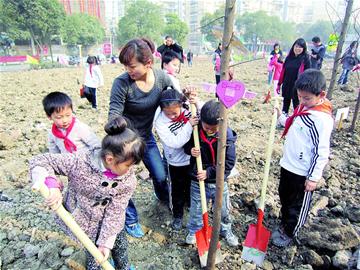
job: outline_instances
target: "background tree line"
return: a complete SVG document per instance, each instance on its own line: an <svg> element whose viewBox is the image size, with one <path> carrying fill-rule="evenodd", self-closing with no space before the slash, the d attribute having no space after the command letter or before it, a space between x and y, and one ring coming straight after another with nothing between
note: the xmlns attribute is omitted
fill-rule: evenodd
<svg viewBox="0 0 360 270"><path fill-rule="evenodd" d="M89 46L103 42L105 38L105 30L103 26L96 17L81 13L66 15L63 7L58 0L0 0L0 44L4 51L10 45L15 41L25 41L29 40L32 48L32 53L36 55L36 47L43 48L44 45L48 46L52 55L51 45L60 41L69 46L78 45ZM164 35L170 35L180 43L183 43L188 33L188 26L174 14L168 14L161 16L161 7L144 0L137 0L131 1L127 7L125 16L121 18L115 31L118 45L121 46L134 37L145 36L159 43L162 42Z"/></svg>

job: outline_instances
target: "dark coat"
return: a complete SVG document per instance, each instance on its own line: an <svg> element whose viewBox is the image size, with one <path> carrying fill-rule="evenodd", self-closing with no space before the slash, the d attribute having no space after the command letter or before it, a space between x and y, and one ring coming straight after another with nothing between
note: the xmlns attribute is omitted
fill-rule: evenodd
<svg viewBox="0 0 360 270"><path fill-rule="evenodd" d="M179 45L175 43L169 46L168 46L164 44L158 47L157 50L162 56L167 52L170 51L174 51L178 56L182 64L183 62L183 48Z"/></svg>
<svg viewBox="0 0 360 270"><path fill-rule="evenodd" d="M208 177L205 181L205 183L216 183L216 170L217 152L217 148L218 142L217 141L212 144L215 154L215 164L213 163L212 156L209 144L205 142L199 137L200 142L200 146L201 154L203 169L207 171L207 175ZM227 130L227 135L226 144L227 144L225 156L225 164L224 179L226 179L230 173L234 166L236 161L236 156L235 143L237 136L235 132L229 128ZM196 158L191 156L190 163L191 172L190 173L192 181L197 181L197 171ZM189 155L191 155L191 150L194 146L194 142L193 137L190 141L184 145L184 152ZM199 123L199 135L201 128L201 123Z"/></svg>

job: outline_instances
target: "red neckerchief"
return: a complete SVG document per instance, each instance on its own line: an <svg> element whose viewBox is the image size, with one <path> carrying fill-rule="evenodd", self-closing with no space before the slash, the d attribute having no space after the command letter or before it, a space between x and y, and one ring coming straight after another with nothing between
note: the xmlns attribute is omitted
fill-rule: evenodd
<svg viewBox="0 0 360 270"><path fill-rule="evenodd" d="M94 65L90 64L89 69L89 70L91 77L93 77L92 74L92 66Z"/></svg>
<svg viewBox="0 0 360 270"><path fill-rule="evenodd" d="M54 123L52 126L52 132L55 137L59 138L64 140L64 145L67 151L71 153L78 151L76 146L68 137L75 123L75 117L73 117L72 120L71 124L69 126L66 130L65 135L62 132Z"/></svg>
<svg viewBox="0 0 360 270"><path fill-rule="evenodd" d="M210 149L211 154L214 167L216 165L215 160L215 151L212 144L216 142L218 138L214 137L210 140L209 141L205 134L203 130L201 128L200 132L200 136L201 140L208 144Z"/></svg>
<svg viewBox="0 0 360 270"><path fill-rule="evenodd" d="M185 111L183 111L177 118L172 120L172 122L184 122L185 125L187 123L189 119L185 116Z"/></svg>
<svg viewBox="0 0 360 270"><path fill-rule="evenodd" d="M304 110L304 106L302 105L298 105L295 109L292 115L286 119L285 126L285 128L282 134L281 138L285 137L288 132L288 131L294 120L296 116L306 115L310 114L311 109L312 110L315 111L319 111L327 113L331 115L332 115L332 106L329 100L325 99L325 101L313 107L306 110Z"/></svg>

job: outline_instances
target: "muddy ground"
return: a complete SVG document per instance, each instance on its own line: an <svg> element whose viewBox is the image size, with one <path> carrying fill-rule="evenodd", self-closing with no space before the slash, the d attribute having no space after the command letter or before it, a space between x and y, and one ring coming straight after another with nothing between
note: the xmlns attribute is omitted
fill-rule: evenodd
<svg viewBox="0 0 360 270"><path fill-rule="evenodd" d="M0 261L1 269L84 269L84 254L79 246L62 233L56 225L50 210L43 205L41 196L31 192L28 182L28 161L32 156L46 151L47 130L51 125L42 109L41 100L49 92L59 90L72 96L77 117L92 127L99 137L104 136L103 127L107 119L109 95L113 79L123 71L121 65L101 65L106 84L98 92L98 110L93 110L89 104L78 96L77 78L82 82L83 68L69 68L1 73L0 87L2 94L0 105ZM300 242L284 250L269 244L264 269L349 269L356 269L355 263L360 245L360 134L360 122L354 134L348 132L353 114L359 83L353 73L346 91L336 88L333 97L334 109L350 106L350 113L341 130L332 132L330 163L324 174L324 180L314 196L313 208L310 218L300 235ZM238 133L236 167L240 174L229 180L234 219L233 228L240 241L244 241L249 224L256 221L256 201L259 196L264 164L265 149L270 125L272 109L271 105L262 103L266 89L266 64L264 59L235 67L235 79L243 81L248 89L258 94L254 100L243 100L229 110L229 125ZM185 246L186 228L176 233L170 228L171 216L166 206L158 203L154 196L151 181L140 180L134 198L146 236L140 240L129 237L129 255L131 263L138 269L200 269L196 246ZM282 130L277 130L267 196L265 223L269 229L275 228L279 221L279 200L277 192L279 169L279 161L282 151L282 143L279 139ZM189 84L200 86L202 82L215 82L210 58L194 58L194 67L183 66L179 78L182 86ZM223 240L221 250L225 258L217 269L256 269L255 265L241 261L242 246L230 249ZM329 60L324 66L323 70L329 79L332 64ZM214 95L200 89L200 97L206 101Z"/></svg>

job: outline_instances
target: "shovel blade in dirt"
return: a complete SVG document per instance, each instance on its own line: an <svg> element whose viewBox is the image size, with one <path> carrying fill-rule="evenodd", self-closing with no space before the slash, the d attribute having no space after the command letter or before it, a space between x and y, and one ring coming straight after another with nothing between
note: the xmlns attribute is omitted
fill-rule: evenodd
<svg viewBox="0 0 360 270"><path fill-rule="evenodd" d="M269 103L271 98L271 92L269 89L268 91L263 102L263 104Z"/></svg>
<svg viewBox="0 0 360 270"><path fill-rule="evenodd" d="M247 261L252 262L259 266L262 266L264 261L267 248L271 234L270 231L263 226L263 220L264 212L260 209L258 209L258 213L257 224L250 224L243 248L242 259Z"/></svg>
<svg viewBox="0 0 360 270"><path fill-rule="evenodd" d="M198 251L201 267L205 267L207 264L208 253L210 245L210 242L212 234L212 227L208 225L208 220L207 213L203 216L203 220L204 226L199 230L195 233L196 240ZM217 246L215 261L215 264L222 262L223 259L221 253L220 248L220 244L218 241Z"/></svg>

